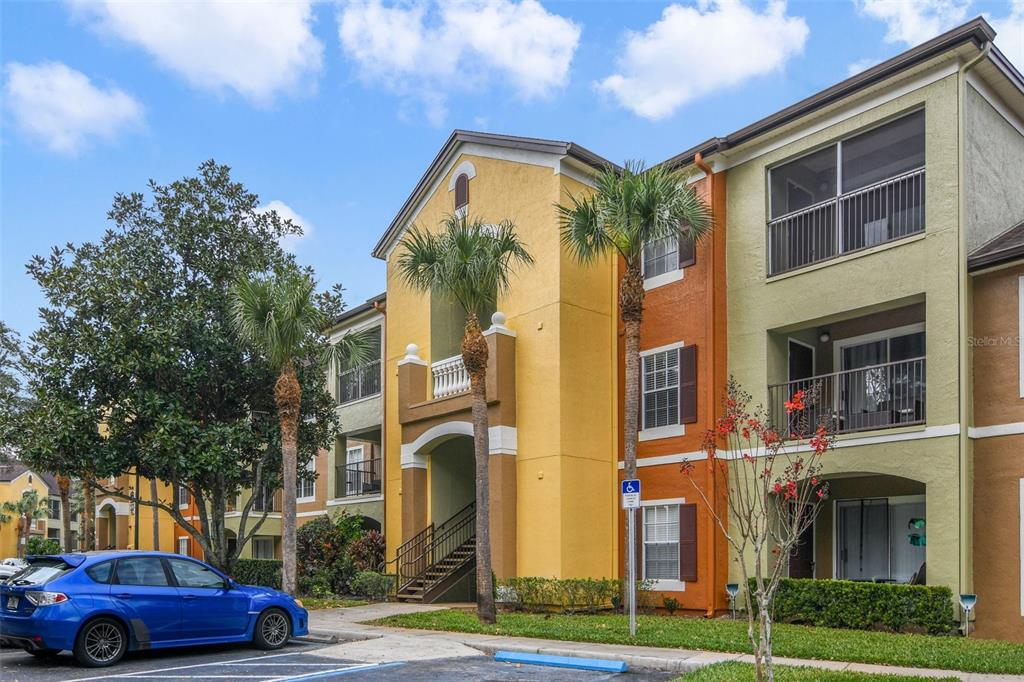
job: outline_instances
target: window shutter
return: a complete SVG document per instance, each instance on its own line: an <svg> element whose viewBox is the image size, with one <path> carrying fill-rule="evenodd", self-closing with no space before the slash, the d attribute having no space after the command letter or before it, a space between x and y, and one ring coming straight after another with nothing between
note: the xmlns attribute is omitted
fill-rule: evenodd
<svg viewBox="0 0 1024 682"><path fill-rule="evenodd" d="M688 225L684 223L681 227L680 235L677 240L678 267L681 269L692 266L696 263L696 245L693 239L689 238L690 230Z"/></svg>
<svg viewBox="0 0 1024 682"><path fill-rule="evenodd" d="M697 349L696 344L680 348L679 369L679 389L680 423L685 424L697 422L697 368L696 355Z"/></svg>
<svg viewBox="0 0 1024 682"><path fill-rule="evenodd" d="M680 557L679 564L681 581L697 582L697 504L682 504L679 508L679 547Z"/></svg>
<svg viewBox="0 0 1024 682"><path fill-rule="evenodd" d="M643 507L637 509L627 510L636 515L635 558L636 563L635 574L636 580L640 581L644 579L644 534L645 512Z"/></svg>

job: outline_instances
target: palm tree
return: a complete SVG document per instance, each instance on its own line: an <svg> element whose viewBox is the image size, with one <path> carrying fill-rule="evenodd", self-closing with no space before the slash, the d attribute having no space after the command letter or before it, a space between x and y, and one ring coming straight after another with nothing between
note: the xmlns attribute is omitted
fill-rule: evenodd
<svg viewBox="0 0 1024 682"><path fill-rule="evenodd" d="M37 520L48 517L48 497L41 498L35 490L25 491L19 500L4 502L0 510L0 524L5 524L16 518L18 522L18 556L23 557L33 523Z"/></svg>
<svg viewBox="0 0 1024 682"><path fill-rule="evenodd" d="M404 247L397 260L399 276L413 289L456 302L464 311L466 318L461 354L470 382L475 457L476 517L476 573L479 620L484 623L496 623L491 564L489 513L489 453L486 384L488 349L478 318L479 311L495 306L498 298L509 290L511 273L514 265L532 265L533 259L517 236L512 222L505 220L496 225L486 225L478 218L448 216L441 223L439 232L431 233L412 226L400 244Z"/></svg>
<svg viewBox="0 0 1024 682"><path fill-rule="evenodd" d="M242 279L232 289L232 315L235 328L240 337L261 351L278 376L273 389L280 423L283 481L283 559L282 584L284 591L294 595L296 591L296 503L298 436L301 401L301 393L296 364L310 361L308 341L326 327L329 321L318 305L315 296L315 282L306 275L286 274L273 279ZM324 348L315 361L335 362L345 366L354 366L366 361L370 353L370 344L365 334L346 334L335 345Z"/></svg>
<svg viewBox="0 0 1024 682"><path fill-rule="evenodd" d="M74 549L71 536L71 478L65 475L59 474L55 476L60 499L61 513L62 532L64 540L64 551L73 553Z"/></svg>
<svg viewBox="0 0 1024 682"><path fill-rule="evenodd" d="M709 234L713 223L711 209L680 173L661 165L647 170L641 162L627 162L622 170L607 169L596 177L596 192L584 198L570 197L571 206L558 205L562 243L573 259L584 266L607 256L621 258L625 266L619 286L619 313L624 326L625 347L624 466L626 479L636 479L636 456L639 426L639 344L645 291L642 264L645 245L667 238L696 242Z"/></svg>

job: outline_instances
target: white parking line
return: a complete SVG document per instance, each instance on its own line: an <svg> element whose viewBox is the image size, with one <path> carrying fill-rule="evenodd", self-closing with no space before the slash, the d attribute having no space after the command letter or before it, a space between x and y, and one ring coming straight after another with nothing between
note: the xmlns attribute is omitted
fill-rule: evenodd
<svg viewBox="0 0 1024 682"><path fill-rule="evenodd" d="M310 680L322 678L330 676L338 676L362 671L388 669L404 665L404 662L394 662L390 663L374 663L350 666L345 668L339 668L332 670L317 672L296 676L289 676L273 678L266 682L296 682L302 680Z"/></svg>
<svg viewBox="0 0 1024 682"><path fill-rule="evenodd" d="M180 666L175 666L166 668L125 673L118 675L107 674L98 676L81 678L76 678L73 682L90 682L94 680L104 680L114 678L120 678L146 676L148 674L155 674L202 667L208 667L212 665L223 665L227 663L240 663L250 661L264 660L308 653L308 651L296 651L287 653L262 656L256 656L222 662L211 662Z"/></svg>

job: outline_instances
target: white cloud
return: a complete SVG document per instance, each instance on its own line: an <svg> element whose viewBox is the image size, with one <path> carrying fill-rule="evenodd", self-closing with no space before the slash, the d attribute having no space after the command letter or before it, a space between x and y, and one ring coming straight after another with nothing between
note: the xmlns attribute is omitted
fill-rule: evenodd
<svg viewBox="0 0 1024 682"><path fill-rule="evenodd" d="M59 62L43 62L33 65L11 62L5 65L4 99L16 126L28 136L42 142L52 151L65 154L76 154L92 137L110 140L124 130L139 128L143 125L143 107L135 98L112 85L106 87L94 85L88 76Z"/></svg>
<svg viewBox="0 0 1024 682"><path fill-rule="evenodd" d="M966 18L971 0L856 0L857 9L864 15L882 21L887 24L886 42L903 44L907 46L916 46L964 22Z"/></svg>
<svg viewBox="0 0 1024 682"><path fill-rule="evenodd" d="M288 205L279 200L273 200L268 203L258 208L257 211L263 213L274 211L284 220L289 220L296 225L302 228L303 233L300 235L288 235L281 238L280 241L282 248L291 253L295 252L301 240L310 238L313 232L313 225Z"/></svg>
<svg viewBox="0 0 1024 682"><path fill-rule="evenodd" d="M308 0L277 2L230 2L226 0L175 2L127 2L115 0L72 0L74 7L98 32L136 44L151 54L161 66L179 74L195 87L220 92L229 89L258 104L269 104L277 93L315 87L313 77L321 71L323 46L312 33L313 13L312 2Z"/></svg>
<svg viewBox="0 0 1024 682"><path fill-rule="evenodd" d="M441 125L447 113L446 99L450 94L479 88L496 81L507 84L520 98L529 99L549 96L568 82L570 65L579 42L581 28L571 20L547 11L537 0L467 0L386 6L379 0L357 0L346 5L338 14L339 37L345 54L355 62L363 81L382 84L399 95L413 98L432 124Z"/></svg>
<svg viewBox="0 0 1024 682"><path fill-rule="evenodd" d="M864 58L848 65L847 70L847 76L850 77L862 72L880 63L882 60L875 58Z"/></svg>
<svg viewBox="0 0 1024 682"><path fill-rule="evenodd" d="M640 32L628 32L624 51L618 60L617 71L597 84L599 90L614 96L621 105L646 118L660 119L668 116L687 103L706 94L740 84L748 79L781 69L790 58L802 53L809 31L805 19L786 15L786 3L782 0L772 0L760 12L738 0L699 0L696 6L671 5L664 10L660 19Z"/></svg>
<svg viewBox="0 0 1024 682"><path fill-rule="evenodd" d="M997 19L988 17L997 33L995 42L999 48L1013 63L1020 70L1024 70L1024 0L1012 0L1010 7L1010 13L1005 17Z"/></svg>

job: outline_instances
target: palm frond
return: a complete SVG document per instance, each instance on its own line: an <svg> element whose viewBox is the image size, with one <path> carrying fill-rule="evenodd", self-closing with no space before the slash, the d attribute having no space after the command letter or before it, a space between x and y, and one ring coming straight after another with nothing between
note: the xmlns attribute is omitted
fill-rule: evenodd
<svg viewBox="0 0 1024 682"><path fill-rule="evenodd" d="M239 280L232 289L231 304L231 314L235 329L240 338L265 354L272 366L279 367L297 356L304 341L311 332L321 329L325 326L325 319L315 300L315 282L305 275L285 274L275 278L247 278Z"/></svg>
<svg viewBox="0 0 1024 682"><path fill-rule="evenodd" d="M357 332L347 332L335 342L327 346L324 359L325 363L333 364L340 371L344 371L372 361L379 357L380 348L377 342L379 338L376 331L371 329Z"/></svg>

